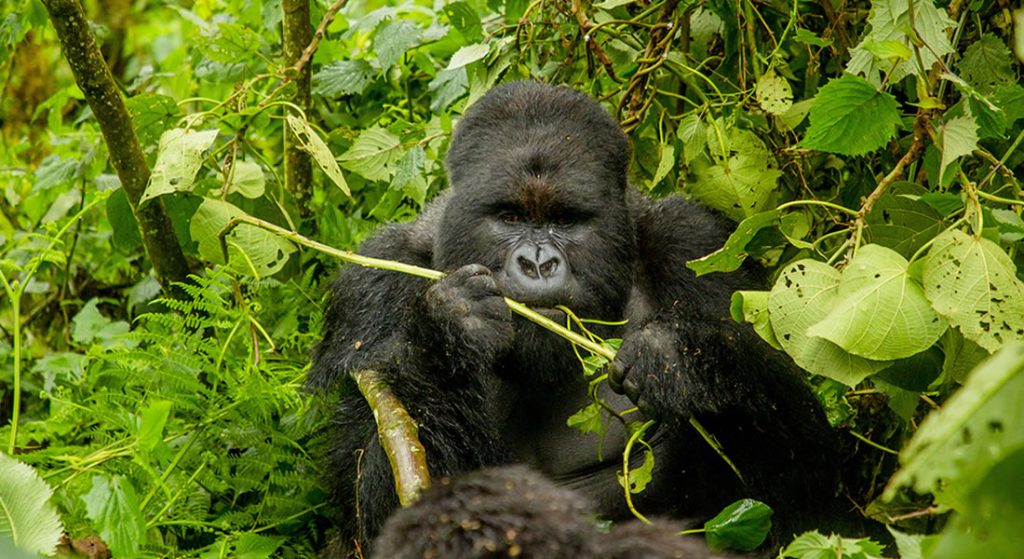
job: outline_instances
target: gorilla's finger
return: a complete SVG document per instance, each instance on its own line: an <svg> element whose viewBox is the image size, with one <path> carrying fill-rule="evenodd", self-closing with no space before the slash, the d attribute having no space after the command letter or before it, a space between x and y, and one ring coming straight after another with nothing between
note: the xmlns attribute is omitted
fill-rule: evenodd
<svg viewBox="0 0 1024 559"><path fill-rule="evenodd" d="M623 381L626 375L626 366L620 361L616 359L606 365L605 370L608 375L608 380L609 386L615 393L623 394Z"/></svg>

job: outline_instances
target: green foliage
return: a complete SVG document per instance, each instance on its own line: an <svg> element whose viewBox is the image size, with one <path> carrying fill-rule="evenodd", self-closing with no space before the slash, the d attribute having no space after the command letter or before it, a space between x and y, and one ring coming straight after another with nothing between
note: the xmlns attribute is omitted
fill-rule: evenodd
<svg viewBox="0 0 1024 559"><path fill-rule="evenodd" d="M896 536L901 557L1016 557L1012 544L1024 516L1015 476L1020 469L1018 343L1024 336L1023 222L1024 126L1024 17L1001 4L890 0L747 5L716 0L662 4L615 0L594 3L499 1L349 3L336 13L311 56L313 103L303 103L282 58L280 5L239 1L133 7L86 5L152 171L145 202L163 204L199 278L184 300L160 302L136 221L92 114L72 81L39 1L14 0L0 20L0 183L0 383L3 444L55 488L54 503L72 540L97 533L117 556L291 557L311 554L313 517L323 501L309 455L318 418L299 393L304 367L318 330L320 293L334 263L248 224L221 235L233 216L255 216L339 248L352 248L381 222L410 220L445 184L444 158L453 125L466 106L499 82L526 77L571 85L604 101L629 132L634 148L631 180L654 196L682 192L739 223L725 247L686 264L698 274L731 273L754 260L767 271L766 290L737 292L730 311L809 372L834 424L874 444L898 449L923 425L901 456L904 468L870 509L888 523L935 536ZM875 557L876 544L811 532L785 550L792 557ZM581 357L595 402L567 420L576 428L602 438L611 420L597 398L605 358ZM284 187L283 136L290 129L316 169L306 197ZM653 466L638 424L628 424L636 451L624 486L639 491ZM863 445L864 479L883 480L894 468ZM917 523L933 503L954 511L945 522ZM312 26L319 24L327 7L314 2ZM850 495L864 507L876 494Z"/></svg>
<svg viewBox="0 0 1024 559"><path fill-rule="evenodd" d="M7 538L22 550L36 554L53 555L62 535L62 526L56 510L50 501L53 492L49 485L30 467L5 454L0 454L0 526L0 538Z"/></svg>
<svg viewBox="0 0 1024 559"><path fill-rule="evenodd" d="M754 550L764 542L767 537L771 527L772 509L763 503L750 499L744 499L730 504L717 515L704 523L705 536L711 549L719 550L732 549L742 551Z"/></svg>

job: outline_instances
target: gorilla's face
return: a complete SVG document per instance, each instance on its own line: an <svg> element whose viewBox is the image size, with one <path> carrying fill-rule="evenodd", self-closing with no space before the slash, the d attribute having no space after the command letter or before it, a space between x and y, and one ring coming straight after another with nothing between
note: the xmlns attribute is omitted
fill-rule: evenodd
<svg viewBox="0 0 1024 559"><path fill-rule="evenodd" d="M435 265L448 272L467 264L481 264L492 270L506 295L534 307L568 306L584 318L619 319L632 281L636 240L624 201L628 146L618 125L597 103L573 91L542 89L533 101L516 107L482 101L474 106L459 124L448 158L449 175L453 188L441 225L435 251Z"/></svg>

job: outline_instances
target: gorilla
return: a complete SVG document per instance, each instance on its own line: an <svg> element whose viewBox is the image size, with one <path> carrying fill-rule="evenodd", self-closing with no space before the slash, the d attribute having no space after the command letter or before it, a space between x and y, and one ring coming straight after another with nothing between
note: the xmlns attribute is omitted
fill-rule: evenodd
<svg viewBox="0 0 1024 559"><path fill-rule="evenodd" d="M631 420L657 419L659 428L645 439L656 457L650 485L632 499L637 510L698 525L738 498L763 500L775 510L774 543L834 512L838 467L832 430L792 361L771 349L747 326L732 321L728 310L732 291L757 287L752 271L697 278L684 263L720 248L731 230L721 217L676 195L653 201L628 184L631 147L621 127L596 101L574 90L528 81L497 86L469 108L456 126L446 160L450 188L429 204L415 222L388 226L361 246L362 254L441 270L447 275L437 283L397 273L348 265L334 281L325 315L324 337L315 349L307 386L323 392L341 386L328 435L329 498L339 507L337 548L367 547L398 504L389 463L379 443L373 415L346 373L376 369L417 422L432 477L441 477L509 463L526 463L559 485L581 492L597 513L610 520L631 518L617 475L630 432L623 422L611 420L603 438L567 427L567 418L593 401L579 360L570 342L510 312L503 296L525 303L547 317L564 322L563 304L579 316L609 323L591 328L600 337L621 339L621 346L597 395L617 414ZM698 420L737 469L729 466L689 421Z"/></svg>
<svg viewBox="0 0 1024 559"><path fill-rule="evenodd" d="M588 513L590 509L579 494L558 486L522 465L486 469L442 480L426 492L415 505L398 511L388 519L376 541L373 559L478 559L506 557L566 559L725 559L724 555L711 552L696 538L676 535L682 528L671 522L660 521L650 526L637 521L617 524L607 533L599 532Z"/></svg>

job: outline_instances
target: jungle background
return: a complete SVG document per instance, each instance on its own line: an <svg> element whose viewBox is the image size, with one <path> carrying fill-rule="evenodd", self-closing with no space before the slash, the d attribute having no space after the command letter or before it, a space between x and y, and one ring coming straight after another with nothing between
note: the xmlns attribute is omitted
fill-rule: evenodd
<svg viewBox="0 0 1024 559"><path fill-rule="evenodd" d="M736 220L737 231L721 251L685 265L700 273L728 273L750 257L772 272L764 291L737 293L731 312L798 363L858 460L847 488L852 507L890 526L893 546L811 531L783 550L788 557L1019 558L1024 533L1024 294L1022 275L1024 139L1024 10L1008 0L536 0L382 1L360 0L3 0L0 27L0 551L4 556L171 557L312 557L320 545L326 516L315 450L323 428L323 406L301 388L310 353L321 329L325 285L341 262L302 239L350 250L382 223L412 219L445 184L443 160L453 124L468 105L498 82L529 78L570 85L603 101L632 137L634 185L654 196L682 192ZM238 220L254 217L301 236L280 234ZM573 421L585 432L595 424L584 409Z"/></svg>

